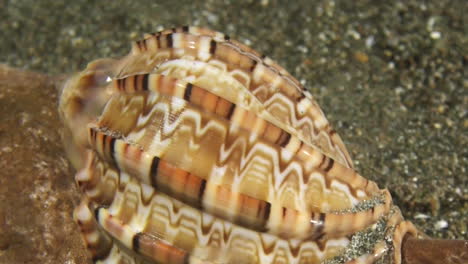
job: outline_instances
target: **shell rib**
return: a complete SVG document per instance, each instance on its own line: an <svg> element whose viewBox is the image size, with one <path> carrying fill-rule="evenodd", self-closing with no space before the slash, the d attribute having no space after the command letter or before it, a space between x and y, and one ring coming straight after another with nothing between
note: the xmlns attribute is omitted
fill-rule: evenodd
<svg viewBox="0 0 468 264"><path fill-rule="evenodd" d="M69 79L64 87L60 103L60 112L67 129L67 150L77 169L76 181L83 193L83 201L74 212L94 261L101 263L257 263L371 263L387 254L399 263L402 237L406 234L417 235L415 227L403 221L400 213L392 204L390 193L358 174L353 168L350 156L339 136L332 128L312 96L292 76L270 59L220 33L196 27L181 27L149 35L133 44L130 54L118 60L104 59L89 64L86 70ZM380 237L387 236L393 243L380 239L359 255L344 255L360 233L372 232L377 226L383 226Z"/></svg>
<svg viewBox="0 0 468 264"><path fill-rule="evenodd" d="M291 76L283 69L268 59L263 59L249 49L245 50L245 45L241 45L237 42L232 42L224 35L212 33L208 35L205 30L200 30L193 28L184 29L174 30L157 33L135 43L132 48L131 54L158 53L170 60L186 57L205 62L211 60L217 60L223 63L232 76L246 87L272 116L284 126L291 128L297 132L299 137L308 143L315 144L328 154L347 166L352 167L351 159L342 141L331 127L317 103L313 100L311 95Z"/></svg>

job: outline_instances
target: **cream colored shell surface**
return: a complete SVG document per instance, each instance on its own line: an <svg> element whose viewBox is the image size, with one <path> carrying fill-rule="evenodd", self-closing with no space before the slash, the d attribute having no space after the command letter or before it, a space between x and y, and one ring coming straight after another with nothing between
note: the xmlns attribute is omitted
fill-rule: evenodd
<svg viewBox="0 0 468 264"><path fill-rule="evenodd" d="M83 200L74 213L93 258L97 263L303 263L371 263L386 255L399 264L402 237L406 234L418 235L411 223L403 221L398 209L393 206L389 192L378 188L376 184L359 175L353 168L348 152L311 95L292 76L270 59L220 33L197 27L181 27L148 35L133 45L130 54L120 59L103 59L90 63L84 71L71 77L64 85L60 102L60 112L66 128L65 141L67 152L78 170L76 181L83 193ZM348 253L358 238L370 231L381 235L361 252Z"/></svg>

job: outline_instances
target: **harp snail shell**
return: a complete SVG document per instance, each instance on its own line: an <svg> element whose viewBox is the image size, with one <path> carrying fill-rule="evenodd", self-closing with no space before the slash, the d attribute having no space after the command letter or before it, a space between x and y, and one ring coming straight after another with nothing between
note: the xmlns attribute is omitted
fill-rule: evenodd
<svg viewBox="0 0 468 264"><path fill-rule="evenodd" d="M398 209L393 205L389 192L358 174L353 168L351 159L341 139L332 128L310 93L293 77L269 58L219 32L197 27L179 27L148 35L134 43L129 54L121 59L102 59L90 63L85 70L69 78L63 86L60 102L60 113L66 128L64 140L69 157L78 171L75 178L82 192L82 200L74 215L92 257L98 263L277 263L370 263L385 258L401 263L400 247L404 235L418 236L418 232L410 222L404 221Z"/></svg>

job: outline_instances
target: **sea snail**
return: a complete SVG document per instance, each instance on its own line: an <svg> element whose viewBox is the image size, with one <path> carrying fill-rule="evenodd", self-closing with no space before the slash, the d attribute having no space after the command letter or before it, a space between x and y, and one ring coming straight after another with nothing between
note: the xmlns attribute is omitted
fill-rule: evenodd
<svg viewBox="0 0 468 264"><path fill-rule="evenodd" d="M358 174L353 168L352 161L344 145L309 92L291 75L269 58L219 32L197 27L179 27L148 35L134 43L129 54L121 59L102 59L90 63L85 70L72 76L62 86L59 111L65 126L64 140L69 157L78 171L75 179L83 195L82 201L75 211L74 215L93 260L99 263L250 263L254 264L319 263L370 263L388 261L401 264L401 245L404 237L417 237L421 235L410 222L404 221L398 208L393 205L390 193ZM361 240L372 237L363 247Z"/></svg>

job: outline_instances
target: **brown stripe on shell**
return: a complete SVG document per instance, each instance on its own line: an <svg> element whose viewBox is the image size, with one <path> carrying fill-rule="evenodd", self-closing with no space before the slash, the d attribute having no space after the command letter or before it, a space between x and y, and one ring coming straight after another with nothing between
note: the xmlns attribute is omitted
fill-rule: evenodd
<svg viewBox="0 0 468 264"><path fill-rule="evenodd" d="M180 264L187 264L189 257L188 253L176 247L172 246L158 237L141 232L135 232L129 225L124 224L106 210L108 209L101 208L97 211L100 217L99 223L108 234L122 242L139 253L155 261L163 263Z"/></svg>
<svg viewBox="0 0 468 264"><path fill-rule="evenodd" d="M150 175L150 180L151 178L150 185L153 186L157 187L157 180L156 180L158 176L158 169L160 161L159 157L155 156L152 160L151 162Z"/></svg>
<svg viewBox="0 0 468 264"><path fill-rule="evenodd" d="M171 246L154 236L142 232L135 234L133 241L133 249L137 252L143 255L147 256L151 258L162 263L183 264L189 264L189 255L184 251L178 248Z"/></svg>
<svg viewBox="0 0 468 264"><path fill-rule="evenodd" d="M333 159L329 159L329 161L327 167L324 168L325 173L326 172L329 172L332 168L334 164L334 160Z"/></svg>

